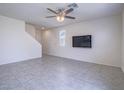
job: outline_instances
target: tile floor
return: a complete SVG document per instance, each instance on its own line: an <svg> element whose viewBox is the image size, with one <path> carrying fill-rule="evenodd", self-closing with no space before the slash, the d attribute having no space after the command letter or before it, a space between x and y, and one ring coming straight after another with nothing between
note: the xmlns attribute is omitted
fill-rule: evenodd
<svg viewBox="0 0 124 93"><path fill-rule="evenodd" d="M68 59L57 57L45 55L41 58L31 60L20 62L3 65L0 66L0 89L3 90L37 90L46 90L61 89L70 90L74 89L78 90L87 89L95 90L98 89L115 90L124 89L124 74L121 70L120 68L113 67L109 66L101 65L90 63L84 62Z"/></svg>

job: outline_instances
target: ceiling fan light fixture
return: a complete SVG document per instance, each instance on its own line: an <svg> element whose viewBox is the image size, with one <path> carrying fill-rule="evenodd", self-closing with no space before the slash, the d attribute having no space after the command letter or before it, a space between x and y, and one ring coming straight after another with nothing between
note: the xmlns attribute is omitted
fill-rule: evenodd
<svg viewBox="0 0 124 93"><path fill-rule="evenodd" d="M67 15L72 12L73 12L75 7L77 7L77 5L78 4L75 3L71 4L65 8L60 8L56 10L50 9L52 8L48 8L46 9L53 13L56 15L50 16L45 17L47 18L51 18L56 17L56 20L59 22L63 22L65 18L72 19L77 19L75 17L69 16Z"/></svg>
<svg viewBox="0 0 124 93"><path fill-rule="evenodd" d="M56 18L58 22L63 22L64 20L64 16L57 16Z"/></svg>

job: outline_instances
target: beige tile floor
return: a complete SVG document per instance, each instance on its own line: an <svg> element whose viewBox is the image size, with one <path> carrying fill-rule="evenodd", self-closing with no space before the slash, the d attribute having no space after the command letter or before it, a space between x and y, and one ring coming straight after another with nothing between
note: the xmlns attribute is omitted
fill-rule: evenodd
<svg viewBox="0 0 124 93"><path fill-rule="evenodd" d="M95 64L91 63L84 62L68 59L57 57L45 55L42 56L44 57L31 60L3 65L0 66L0 89L3 90L15 90L19 89L24 90L30 89L31 90L46 90L50 89L55 90L53 89L58 89L73 90L71 89L80 90L84 89L91 90L98 90L102 89L111 90L113 89L114 90L124 89L124 74L121 70L120 68L102 65Z"/></svg>

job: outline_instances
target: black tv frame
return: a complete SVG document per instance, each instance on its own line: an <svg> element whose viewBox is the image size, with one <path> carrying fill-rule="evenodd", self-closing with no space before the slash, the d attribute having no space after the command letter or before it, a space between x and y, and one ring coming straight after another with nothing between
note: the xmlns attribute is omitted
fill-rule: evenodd
<svg viewBox="0 0 124 93"><path fill-rule="evenodd" d="M72 47L77 48L92 48L92 35L84 35L80 36L72 36ZM86 36L90 37L90 46L75 46L74 43L74 38L79 37L88 37Z"/></svg>

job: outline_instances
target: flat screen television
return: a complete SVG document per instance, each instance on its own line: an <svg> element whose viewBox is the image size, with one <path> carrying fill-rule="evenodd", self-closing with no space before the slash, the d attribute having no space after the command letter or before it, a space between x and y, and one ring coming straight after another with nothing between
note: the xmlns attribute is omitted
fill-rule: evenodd
<svg viewBox="0 0 124 93"><path fill-rule="evenodd" d="M74 36L72 37L72 41L73 47L78 47L91 48L92 46L92 42L91 38L92 40L91 35L85 35L83 36Z"/></svg>

